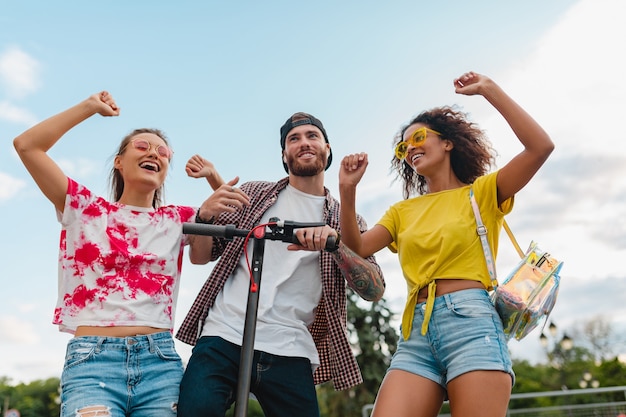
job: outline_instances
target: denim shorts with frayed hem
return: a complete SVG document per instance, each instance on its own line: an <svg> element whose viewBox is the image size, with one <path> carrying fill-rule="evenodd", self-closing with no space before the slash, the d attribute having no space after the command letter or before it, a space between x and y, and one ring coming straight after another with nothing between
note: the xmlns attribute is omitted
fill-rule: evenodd
<svg viewBox="0 0 626 417"><path fill-rule="evenodd" d="M84 336L73 338L68 342L64 368L61 379L61 417L77 417L83 415L90 415L120 417L128 416L137 417L158 417L176 416L180 381L183 374L183 363L175 350L173 338L170 332L161 332L148 335L125 337Z"/></svg>
<svg viewBox="0 0 626 417"><path fill-rule="evenodd" d="M467 372L482 370L495 370L509 373L514 384L515 377L501 321L485 289L467 289L436 297L426 336L420 333L427 303L418 303L416 306L412 330L408 340L400 339L397 350L392 359L389 370L398 369L422 376L436 382L445 389L449 381Z"/></svg>

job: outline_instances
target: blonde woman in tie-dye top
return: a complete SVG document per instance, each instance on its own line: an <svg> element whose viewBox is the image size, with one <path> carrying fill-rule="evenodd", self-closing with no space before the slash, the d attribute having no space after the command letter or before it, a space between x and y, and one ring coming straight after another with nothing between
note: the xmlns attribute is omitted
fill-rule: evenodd
<svg viewBox="0 0 626 417"><path fill-rule="evenodd" d="M14 145L24 164L43 193L55 205L62 228L60 241L58 298L53 321L60 329L75 336L69 341L61 382L61 416L96 415L123 415L136 417L175 416L180 382L183 372L182 362L175 350L172 334L184 245L191 244L190 253L206 250L209 238L182 235L182 223L196 220L196 209L188 206L161 205L163 186L173 154L163 133L156 129L136 129L123 139L115 156L111 173L112 202L107 201L67 176L46 152L70 129L94 115L119 116L119 109L110 93L100 92L27 130L14 140ZM224 182L215 171L199 173L191 159L186 168L188 175L194 177L202 176L217 186ZM205 203L219 198L219 193L214 193Z"/></svg>
<svg viewBox="0 0 626 417"><path fill-rule="evenodd" d="M498 171L490 172L495 153L482 131L461 112L451 107L438 107L421 113L404 126L394 141L395 155L391 164L404 186L404 200L392 205L376 225L363 234L359 233L354 218L356 188L367 166L367 154L356 154L345 157L340 171L341 219L342 241L362 257L369 256L386 247L397 253L407 286L408 294L401 325L402 336L377 396L372 416L412 417L437 415L444 400L448 397L452 415L457 417L470 416L499 417L505 415L514 379L511 361L499 316L490 301L488 291L491 285L469 197L471 187L477 199L493 250L497 252L498 235L505 215L512 211L514 195L526 185L552 152L554 144L539 124L490 79L474 72L468 72L454 80L455 93L482 96L505 118L524 149Z"/></svg>

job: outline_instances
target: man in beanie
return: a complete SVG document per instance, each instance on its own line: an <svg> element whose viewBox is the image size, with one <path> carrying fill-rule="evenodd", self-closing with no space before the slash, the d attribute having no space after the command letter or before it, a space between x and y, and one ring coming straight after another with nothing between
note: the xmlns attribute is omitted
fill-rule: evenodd
<svg viewBox="0 0 626 417"><path fill-rule="evenodd" d="M347 389L363 381L347 337L346 284L366 300L377 301L382 297L385 285L380 269L373 256L363 260L339 241L339 203L324 186L324 175L333 158L327 134L321 122L310 114L296 113L287 120L280 130L281 158L288 176L277 182L254 181L242 184L238 190L230 186L230 191L247 197L250 204L230 214L207 200L199 210L198 217L219 225L232 224L241 229L251 229L276 217L282 220L325 223L324 227L296 228L299 245L267 240L265 245L250 390L259 401L266 417L319 416L315 385L332 379L336 389ZM215 238L203 257L192 259L192 263L203 263L220 258L191 308L176 336L184 342L195 346L182 381L178 410L179 417L223 416L235 400L250 277L243 239L226 240ZM332 236L339 242L335 250L324 250L327 239ZM368 230L364 220L356 216L361 232ZM246 249L251 258L252 243Z"/></svg>

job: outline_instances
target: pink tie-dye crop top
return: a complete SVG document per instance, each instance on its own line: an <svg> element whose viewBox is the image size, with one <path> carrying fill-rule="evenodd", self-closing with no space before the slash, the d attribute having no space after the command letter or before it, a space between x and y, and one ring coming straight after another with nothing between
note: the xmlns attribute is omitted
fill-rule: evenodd
<svg viewBox="0 0 626 417"><path fill-rule="evenodd" d="M68 190L63 214L58 213L62 228L60 240L58 296L53 322L62 331L73 333L78 326L147 326L172 330L182 264L183 248L188 242L182 231L182 223L193 221L196 209L186 206L166 206L155 209L108 202L73 180L68 178Z"/></svg>

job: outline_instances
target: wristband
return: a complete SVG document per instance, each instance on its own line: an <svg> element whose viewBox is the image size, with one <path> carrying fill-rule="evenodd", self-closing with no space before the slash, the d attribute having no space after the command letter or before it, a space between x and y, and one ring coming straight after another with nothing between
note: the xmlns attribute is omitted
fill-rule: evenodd
<svg viewBox="0 0 626 417"><path fill-rule="evenodd" d="M198 209L196 213L195 222L195 223L208 224L213 224L215 220L215 216L211 216L208 220L204 219L200 216L200 209Z"/></svg>

